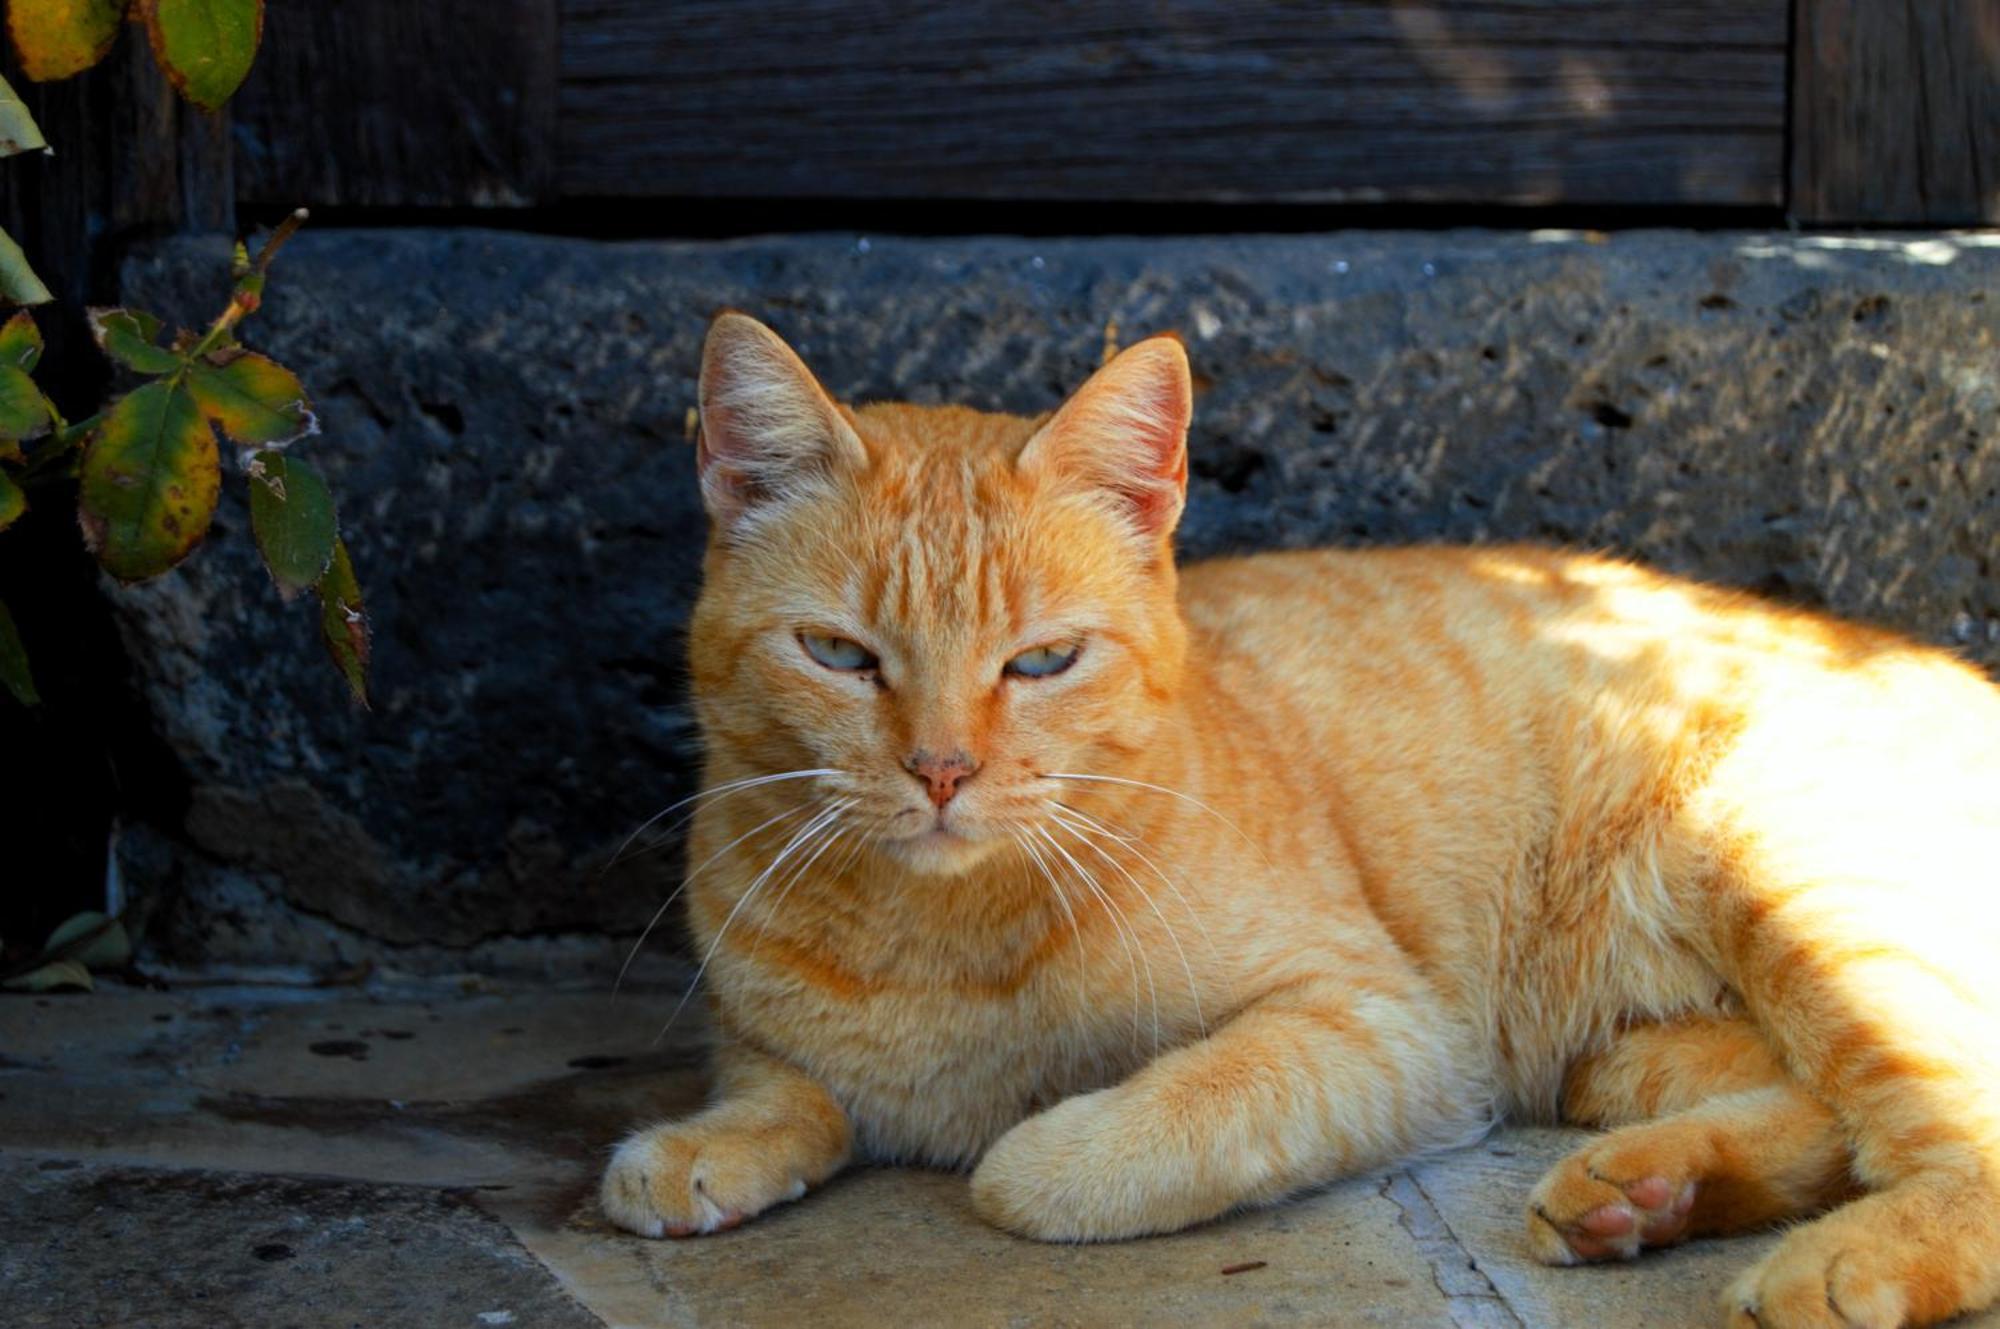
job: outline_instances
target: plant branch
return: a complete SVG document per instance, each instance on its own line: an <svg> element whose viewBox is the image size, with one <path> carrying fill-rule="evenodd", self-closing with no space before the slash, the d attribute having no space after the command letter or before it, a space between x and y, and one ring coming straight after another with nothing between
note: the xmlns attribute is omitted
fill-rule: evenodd
<svg viewBox="0 0 2000 1329"><path fill-rule="evenodd" d="M263 246L254 262L245 262L239 245L236 284L229 304L189 354L190 360L206 355L223 343L242 319L259 308L266 273L277 253L309 217L308 209L302 207L296 209L281 222Z"/></svg>

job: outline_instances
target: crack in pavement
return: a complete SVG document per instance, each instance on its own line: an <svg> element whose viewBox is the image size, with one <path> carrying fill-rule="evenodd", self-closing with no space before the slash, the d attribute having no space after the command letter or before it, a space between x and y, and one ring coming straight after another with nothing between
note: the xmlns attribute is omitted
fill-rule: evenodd
<svg viewBox="0 0 2000 1329"><path fill-rule="evenodd" d="M1411 1171L1392 1172L1381 1181L1380 1194L1397 1205L1400 1222L1428 1262L1433 1281L1444 1299L1454 1329L1526 1329L1523 1321L1462 1245L1439 1210Z"/></svg>

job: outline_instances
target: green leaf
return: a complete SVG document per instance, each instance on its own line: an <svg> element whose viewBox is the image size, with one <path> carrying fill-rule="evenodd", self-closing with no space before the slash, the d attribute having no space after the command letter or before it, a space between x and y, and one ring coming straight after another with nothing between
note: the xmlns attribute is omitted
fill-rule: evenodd
<svg viewBox="0 0 2000 1329"><path fill-rule="evenodd" d="M0 156L9 156L46 148L46 140L25 104L4 78L0 78Z"/></svg>
<svg viewBox="0 0 2000 1329"><path fill-rule="evenodd" d="M157 62L181 95L205 109L215 111L237 90L253 63L261 36L264 0L139 0L139 11L144 20Z"/></svg>
<svg viewBox="0 0 2000 1329"><path fill-rule="evenodd" d="M24 70L30 79L39 82L67 78L97 64L109 50L119 32L128 0L9 0L7 25Z"/></svg>
<svg viewBox="0 0 2000 1329"><path fill-rule="evenodd" d="M76 988L89 991L94 987L88 968L75 960L61 959L39 967L29 972L7 980L0 986L10 990L33 992L44 992L64 988Z"/></svg>
<svg viewBox="0 0 2000 1329"><path fill-rule="evenodd" d="M26 499L24 491L4 470L0 470L0 531L5 531L26 509Z"/></svg>
<svg viewBox="0 0 2000 1329"><path fill-rule="evenodd" d="M114 359L139 372L154 375L171 373L181 368L185 362L183 356L156 344L161 325L159 320L145 311L120 308L93 307L87 311L88 322L94 338L101 349Z"/></svg>
<svg viewBox="0 0 2000 1329"><path fill-rule="evenodd" d="M50 302L54 297L34 272L20 246L4 232L0 230L0 298L21 305L35 305Z"/></svg>
<svg viewBox="0 0 2000 1329"><path fill-rule="evenodd" d="M0 438L17 441L35 438L48 431L50 424L47 402L31 378L22 369L0 364Z"/></svg>
<svg viewBox="0 0 2000 1329"><path fill-rule="evenodd" d="M132 955L131 943L122 923L115 917L96 911L84 911L70 917L56 928L43 948L43 954L56 958L73 960L92 969L118 969L130 962Z"/></svg>
<svg viewBox="0 0 2000 1329"><path fill-rule="evenodd" d="M366 679L371 647L370 634L361 593L344 541L336 539L332 561L317 587L322 606L321 623L323 640L356 701L365 708L368 704Z"/></svg>
<svg viewBox="0 0 2000 1329"><path fill-rule="evenodd" d="M316 585L327 572L334 556L337 529L334 503L325 482L310 463L274 452L258 453L250 465L250 507L254 537L267 566L286 600Z"/></svg>
<svg viewBox="0 0 2000 1329"><path fill-rule="evenodd" d="M106 570L122 581L137 581L160 574L181 561L206 534L215 509L221 481L215 435L181 383L154 381L125 396L108 411L84 452L80 491L80 519L86 543Z"/></svg>
<svg viewBox="0 0 2000 1329"><path fill-rule="evenodd" d="M318 432L318 422L298 378L292 372L259 353L236 353L219 366L211 361L196 362L189 371L188 382L202 411L219 425L228 437L240 444L279 447Z"/></svg>
<svg viewBox="0 0 2000 1329"><path fill-rule="evenodd" d="M37 705L40 699L32 677L27 657L11 615L4 602L0 602L0 682L22 705Z"/></svg>
<svg viewBox="0 0 2000 1329"><path fill-rule="evenodd" d="M43 340L32 314L22 309L0 326L0 365L10 365L30 373L36 368L43 350Z"/></svg>

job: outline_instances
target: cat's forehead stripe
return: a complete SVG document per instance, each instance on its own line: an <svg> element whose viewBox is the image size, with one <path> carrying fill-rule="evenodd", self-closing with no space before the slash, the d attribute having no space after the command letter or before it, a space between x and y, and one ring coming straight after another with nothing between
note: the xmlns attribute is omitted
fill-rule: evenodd
<svg viewBox="0 0 2000 1329"><path fill-rule="evenodd" d="M883 470L896 469L895 480L866 492L873 548L861 551L874 565L869 574L875 585L862 607L876 621L887 617L906 627L985 623L997 616L1013 617L1006 553L996 538L1007 524L994 487L982 472L992 470L992 455L934 450L886 458Z"/></svg>

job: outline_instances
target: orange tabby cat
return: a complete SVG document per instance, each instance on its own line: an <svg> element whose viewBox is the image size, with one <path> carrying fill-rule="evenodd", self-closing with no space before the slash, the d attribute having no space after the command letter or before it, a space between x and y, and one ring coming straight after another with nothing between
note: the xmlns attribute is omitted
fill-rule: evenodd
<svg viewBox="0 0 2000 1329"><path fill-rule="evenodd" d="M1169 1231L1478 1133L1499 1114L1615 1127L1550 1172L1529 1200L1528 1239L1542 1260L1569 1264L1842 1206L1792 1232L1729 1291L1728 1322L1765 1328L1920 1325L1990 1302L2000 1285L2000 690L1950 656L1894 637L1595 558L1520 547L1267 554L1175 570L1170 539L1184 499L1191 378L1181 345L1158 337L1125 350L1050 418L832 401L775 333L729 313L713 325L702 366L700 480L714 529L692 632L693 689L709 752L687 898L719 1034L714 1104L692 1118L644 1129L617 1149L601 1190L610 1217L643 1235L711 1233L799 1195L858 1156L973 1168L972 1202L995 1225L1042 1240L1098 1240Z"/></svg>

